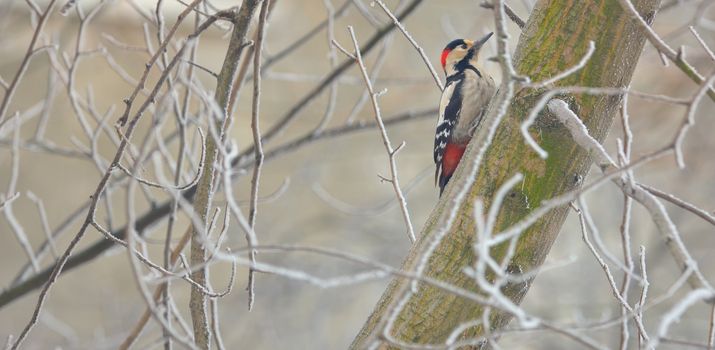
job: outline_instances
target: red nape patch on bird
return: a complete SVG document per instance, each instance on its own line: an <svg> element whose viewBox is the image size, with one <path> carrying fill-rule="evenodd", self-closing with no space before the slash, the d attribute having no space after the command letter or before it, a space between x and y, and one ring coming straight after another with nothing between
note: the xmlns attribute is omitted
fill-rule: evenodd
<svg viewBox="0 0 715 350"><path fill-rule="evenodd" d="M446 65L446 60L448 55L451 51L451 50L447 48L443 50L441 56L441 64L443 68L444 70Z"/></svg>
<svg viewBox="0 0 715 350"><path fill-rule="evenodd" d="M462 145L458 144L448 143L446 146L443 156L442 165L442 172L443 176L451 176L456 169L466 149L466 145Z"/></svg>

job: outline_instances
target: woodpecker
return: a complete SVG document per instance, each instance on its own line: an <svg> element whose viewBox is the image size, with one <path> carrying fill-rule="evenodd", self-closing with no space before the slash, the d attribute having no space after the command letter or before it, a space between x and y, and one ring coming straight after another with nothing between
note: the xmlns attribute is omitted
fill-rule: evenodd
<svg viewBox="0 0 715 350"><path fill-rule="evenodd" d="M490 33L480 39L475 41L463 39L452 40L443 50L441 56L441 62L446 78L446 85L441 97L434 146L434 161L436 165L435 182L440 187L440 196L458 165L475 129L479 126L488 105L496 90L493 78L477 66L480 49L494 33Z"/></svg>

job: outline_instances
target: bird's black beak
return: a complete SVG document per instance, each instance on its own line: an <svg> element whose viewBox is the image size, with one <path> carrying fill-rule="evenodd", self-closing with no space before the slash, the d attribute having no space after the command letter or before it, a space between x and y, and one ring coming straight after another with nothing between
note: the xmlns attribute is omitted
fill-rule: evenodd
<svg viewBox="0 0 715 350"><path fill-rule="evenodd" d="M480 39L475 41L472 48L475 50L479 50L491 37L493 35L493 31L488 34Z"/></svg>

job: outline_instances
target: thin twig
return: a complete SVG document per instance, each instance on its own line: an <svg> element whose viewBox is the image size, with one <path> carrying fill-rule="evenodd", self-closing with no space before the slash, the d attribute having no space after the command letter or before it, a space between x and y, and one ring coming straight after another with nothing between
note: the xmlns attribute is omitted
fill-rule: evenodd
<svg viewBox="0 0 715 350"><path fill-rule="evenodd" d="M586 226L586 222L585 218L588 213L578 208L574 207L579 217L579 220L582 233L582 238L585 243L603 270L607 278L612 293L621 306L626 309L629 313L634 313L634 310L620 292L618 287L607 263L603 259L590 241ZM635 318L636 324L642 337L647 341L649 340L643 321L636 313L634 317ZM583 197L579 197L578 201L581 208L583 208Z"/></svg>
<svg viewBox="0 0 715 350"><path fill-rule="evenodd" d="M701 99L703 98L706 92L712 89L711 85L715 80L715 74L712 74L709 78L705 79L693 97L687 109L685 118L683 119L682 123L673 140L676 162L680 169L684 169L685 165L682 147L686 135L689 130L695 123L695 115Z"/></svg>
<svg viewBox="0 0 715 350"><path fill-rule="evenodd" d="M251 182L251 196L249 214L249 222L251 229L255 230L258 205L258 192L262 166L264 159L264 154L262 144L260 126L260 114L261 80L260 72L261 64L261 57L263 49L267 16L270 0L265 0L261 7L256 37L256 43L253 48L254 50L254 58L253 63L254 69L251 129L255 147L255 159L254 170ZM255 300L255 271L249 268L248 283L247 287L248 293L248 309L252 310ZM256 252L252 250L251 255L252 262L255 263L256 256ZM249 239L249 246L254 245Z"/></svg>
<svg viewBox="0 0 715 350"><path fill-rule="evenodd" d="M377 0L375 1L390 18L397 27L403 34L413 47L415 48L427 67L434 80L440 91L444 91L444 87L439 76L422 48L408 32L404 26L385 4L382 0Z"/></svg>
<svg viewBox="0 0 715 350"><path fill-rule="evenodd" d="M141 332L151 316L151 311L147 306L147 308L140 318L138 322L119 347L120 350L125 350L129 349ZM185 233L172 252L170 258L170 266L174 266L178 261L180 253L189 241L191 230L187 229ZM155 303L159 301L168 285L166 284L162 284L154 290L153 299Z"/></svg>
<svg viewBox="0 0 715 350"><path fill-rule="evenodd" d="M526 24L524 20L520 18L508 4L504 3L503 5L506 14L519 28L523 30ZM485 0L481 2L480 6L486 9L494 9L494 5L491 1Z"/></svg>
<svg viewBox="0 0 715 350"><path fill-rule="evenodd" d="M25 231L14 214L12 203L14 199L11 198L17 195L17 185L20 174L20 150L19 146L20 140L20 132L21 126L19 117L19 113L16 113L12 119L14 121L13 138L11 150L11 158L10 177L6 193L10 196L3 203L3 213L15 237L27 256L28 259L35 272L38 272L40 268L39 263ZM0 199L3 199L6 195L2 195Z"/></svg>
<svg viewBox="0 0 715 350"><path fill-rule="evenodd" d="M715 54L712 50L706 43L693 26L689 26L688 28L701 46L708 55L712 61L715 61Z"/></svg>
<svg viewBox="0 0 715 350"><path fill-rule="evenodd" d="M4 117L9 107L10 102L16 90L18 85L27 69L31 59L36 53L35 46L56 4L57 0L51 0L40 17L23 59L12 80L5 90L5 94L0 104L0 129L8 119Z"/></svg>
<svg viewBox="0 0 715 350"><path fill-rule="evenodd" d="M649 285L649 281L647 276L647 272L645 256L645 247L641 246L639 250L639 262L640 270L643 282L642 283L641 293L638 301L634 307L638 316L643 320L643 312L645 303L647 296ZM639 347L645 340L642 334L639 334L638 342Z"/></svg>
<svg viewBox="0 0 715 350"><path fill-rule="evenodd" d="M390 181L397 197L405 224L407 228L408 237L413 244L416 240L407 205L404 195L400 186L397 172L396 155L405 145L404 140L397 148L393 148L392 144L387 134L381 114L380 108L378 102L378 95L374 90L362 58L359 45L353 29L350 25L348 29L354 45L355 53L355 60L359 67L366 85L366 87L370 94L375 118L387 153L388 153L391 176Z"/></svg>
<svg viewBox="0 0 715 350"><path fill-rule="evenodd" d="M696 215L711 224L715 226L715 217L708 212L700 208L673 195L644 184L638 184L638 186L644 189L655 196L665 200L671 203Z"/></svg>
<svg viewBox="0 0 715 350"><path fill-rule="evenodd" d="M48 223L47 214L44 205L43 201L36 195L32 192L28 191L27 195L30 200L34 202L37 207L40 219L45 237L49 245L53 258L57 259L59 255L57 249L51 230Z"/></svg>
<svg viewBox="0 0 715 350"><path fill-rule="evenodd" d="M671 325L679 320L682 315L686 312L689 307L698 302L703 301L711 301L715 294L712 289L706 289L696 289L690 292L661 317L657 330L657 337L655 337L648 342L646 346L649 349L653 349L657 347L660 340L666 336Z"/></svg>

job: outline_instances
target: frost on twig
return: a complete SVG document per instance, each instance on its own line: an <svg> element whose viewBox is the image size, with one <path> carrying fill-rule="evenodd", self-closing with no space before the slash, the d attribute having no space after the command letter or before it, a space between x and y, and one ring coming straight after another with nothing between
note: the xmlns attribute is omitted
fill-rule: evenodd
<svg viewBox="0 0 715 350"><path fill-rule="evenodd" d="M360 47L352 27L348 27L355 51L354 58L360 69L372 102L373 110L377 125L378 125L384 146L388 155L391 175L389 182L391 183L399 204L410 242L414 243L416 239L406 200L399 182L397 171L396 156L399 151L405 146L404 142L394 149L388 136L381 113L378 100L379 95L374 89L360 52Z"/></svg>

